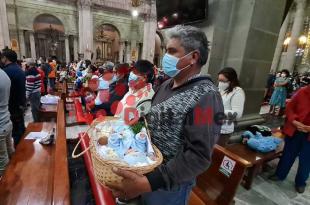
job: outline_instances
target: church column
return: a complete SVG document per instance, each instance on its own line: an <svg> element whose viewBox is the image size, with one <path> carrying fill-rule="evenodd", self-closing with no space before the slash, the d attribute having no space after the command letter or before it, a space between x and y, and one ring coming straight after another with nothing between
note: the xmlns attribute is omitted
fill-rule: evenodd
<svg viewBox="0 0 310 205"><path fill-rule="evenodd" d="M138 30L138 25L136 20L134 19L132 19L131 28L131 40L130 57L130 61L137 61L138 57L137 53L138 51L137 46Z"/></svg>
<svg viewBox="0 0 310 205"><path fill-rule="evenodd" d="M25 35L24 37L25 33L24 35L24 30L20 30L19 33L19 40L20 54L21 58L22 56L26 56L25 40Z"/></svg>
<svg viewBox="0 0 310 205"><path fill-rule="evenodd" d="M29 36L30 46L31 54L31 58L36 59L36 55L35 42L34 35L33 31L29 31Z"/></svg>
<svg viewBox="0 0 310 205"><path fill-rule="evenodd" d="M274 56L271 67L271 71L277 71L278 69L279 62L281 58L282 51L283 45L283 43L285 39L286 34L290 19L291 15L291 12L289 11L285 19L285 20L282 25L280 30L278 39L275 51ZM279 69L281 69L280 67Z"/></svg>
<svg viewBox="0 0 310 205"><path fill-rule="evenodd" d="M69 63L70 61L70 57L69 42L69 37L67 36L65 36L65 52L66 56L65 60L66 58L66 63Z"/></svg>
<svg viewBox="0 0 310 205"><path fill-rule="evenodd" d="M144 24L144 31L143 44L142 59L145 59L151 61L149 62L153 62L154 58L155 46L155 41L157 25L156 14L156 2L152 0L151 3L150 13L149 14L147 18L146 16L146 20Z"/></svg>
<svg viewBox="0 0 310 205"><path fill-rule="evenodd" d="M123 49L124 53L123 52L124 59L124 63L127 63L127 54L129 45L128 41L124 41L124 51Z"/></svg>
<svg viewBox="0 0 310 205"><path fill-rule="evenodd" d="M10 42L9 31L7 15L6 6L6 1L1 0L0 3L0 50L1 50L6 46L10 47Z"/></svg>
<svg viewBox="0 0 310 205"><path fill-rule="evenodd" d="M126 51L125 58L125 62L127 63L131 63L131 51L130 53L131 49L131 44L128 40L127 43L126 49L125 53Z"/></svg>
<svg viewBox="0 0 310 205"><path fill-rule="evenodd" d="M79 22L79 53L85 54L84 55L84 59L88 59L91 60L91 54L93 50L93 17L91 11L91 0L79 0L78 4Z"/></svg>
<svg viewBox="0 0 310 205"><path fill-rule="evenodd" d="M74 56L74 60L78 60L78 40L76 36L74 36L73 45Z"/></svg>
<svg viewBox="0 0 310 205"><path fill-rule="evenodd" d="M124 48L124 42L120 41L119 44L120 44L119 51L119 62L122 63L123 63Z"/></svg>
<svg viewBox="0 0 310 205"><path fill-rule="evenodd" d="M131 50L130 55L130 61L137 61L137 56L138 58L137 51L138 53L137 46L137 41L134 39L132 39L131 42L131 48L130 52ZM134 56L132 55L133 53L134 55Z"/></svg>
<svg viewBox="0 0 310 205"><path fill-rule="evenodd" d="M296 6L296 11L293 24L291 35L291 39L288 46L287 57L284 64L284 69L286 69L290 71L291 72L293 72L295 61L296 56L296 52L298 45L298 38L299 38L303 27L304 17L305 8L306 2L305 0L295 0Z"/></svg>

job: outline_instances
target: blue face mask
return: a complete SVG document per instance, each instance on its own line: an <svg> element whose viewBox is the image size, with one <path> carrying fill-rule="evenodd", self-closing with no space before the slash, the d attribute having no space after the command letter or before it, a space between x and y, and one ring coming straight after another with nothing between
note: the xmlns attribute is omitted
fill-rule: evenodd
<svg viewBox="0 0 310 205"><path fill-rule="evenodd" d="M128 85L130 81L137 81L138 80L138 76L132 72L131 71L128 79Z"/></svg>
<svg viewBox="0 0 310 205"><path fill-rule="evenodd" d="M162 65L164 73L170 77L172 77L172 78L176 76L184 69L185 69L192 65L191 64L181 69L178 69L177 66L178 62L183 58L192 53L191 51L190 53L189 53L181 58L178 58L167 53L164 56L162 61Z"/></svg>
<svg viewBox="0 0 310 205"><path fill-rule="evenodd" d="M113 83L119 80L117 75L115 73L111 81L111 83Z"/></svg>
<svg viewBox="0 0 310 205"><path fill-rule="evenodd" d="M100 79L99 82L98 90L102 90L109 89L109 82L102 79Z"/></svg>

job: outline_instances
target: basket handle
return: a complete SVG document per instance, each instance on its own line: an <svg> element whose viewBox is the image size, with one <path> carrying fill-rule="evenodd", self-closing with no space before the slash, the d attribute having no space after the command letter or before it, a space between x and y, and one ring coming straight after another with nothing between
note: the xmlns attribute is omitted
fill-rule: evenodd
<svg viewBox="0 0 310 205"><path fill-rule="evenodd" d="M91 147L92 146L87 147L85 150L78 154L75 154L76 150L78 146L81 142L82 140L85 136L87 132L84 132L84 133L80 138L77 144L76 144L74 149L72 153L72 158L77 158L81 156L88 151Z"/></svg>
<svg viewBox="0 0 310 205"><path fill-rule="evenodd" d="M74 149L72 153L72 158L77 158L81 156L88 151L91 147L91 145L85 149L85 150L78 154L75 154L77 148L79 144L80 144L82 140L88 132L95 124L99 122L99 120L95 119L92 124L83 134L80 138L77 144L76 144Z"/></svg>

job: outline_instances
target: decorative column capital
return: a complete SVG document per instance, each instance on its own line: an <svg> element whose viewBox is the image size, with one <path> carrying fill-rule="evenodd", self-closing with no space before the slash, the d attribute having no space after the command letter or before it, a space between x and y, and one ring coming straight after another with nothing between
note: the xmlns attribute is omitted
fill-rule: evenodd
<svg viewBox="0 0 310 205"><path fill-rule="evenodd" d="M300 9L304 9L306 4L306 0L295 0L296 5L296 9L299 10Z"/></svg>
<svg viewBox="0 0 310 205"><path fill-rule="evenodd" d="M78 5L82 8L86 8L91 6L92 4L92 0L78 0Z"/></svg>

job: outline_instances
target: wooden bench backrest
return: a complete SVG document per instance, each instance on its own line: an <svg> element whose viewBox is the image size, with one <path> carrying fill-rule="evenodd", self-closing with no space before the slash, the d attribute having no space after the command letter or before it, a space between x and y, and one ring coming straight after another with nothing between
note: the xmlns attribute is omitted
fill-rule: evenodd
<svg viewBox="0 0 310 205"><path fill-rule="evenodd" d="M68 93L67 92L67 85L66 81L63 81L62 85L61 98L63 101L64 102L66 102L66 98Z"/></svg>
<svg viewBox="0 0 310 205"><path fill-rule="evenodd" d="M251 166L250 162L247 161L241 158L222 147L216 144L214 150L212 157L212 163L208 170L199 176L197 178L197 184L193 191L199 198L207 204L228 205L231 203L235 195L237 189L244 175L245 171L247 167ZM235 165L230 175L231 176L227 176L220 171L223 160L225 156L234 161Z"/></svg>
<svg viewBox="0 0 310 205"><path fill-rule="evenodd" d="M67 150L66 135L65 120L64 103L61 99L58 104L57 115L56 136L57 136L56 140L55 161L54 173L53 194L53 204L70 204L70 193L69 174L68 169Z"/></svg>

